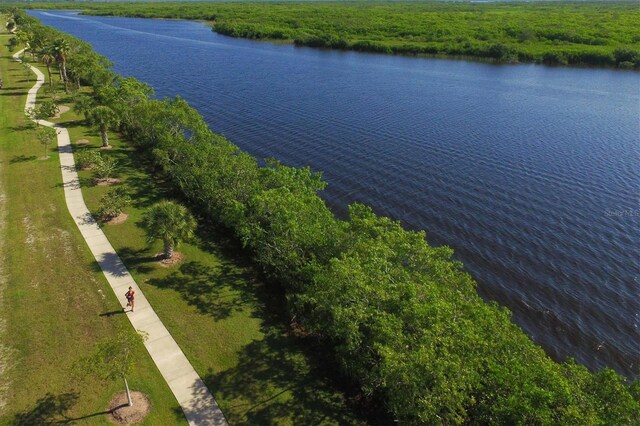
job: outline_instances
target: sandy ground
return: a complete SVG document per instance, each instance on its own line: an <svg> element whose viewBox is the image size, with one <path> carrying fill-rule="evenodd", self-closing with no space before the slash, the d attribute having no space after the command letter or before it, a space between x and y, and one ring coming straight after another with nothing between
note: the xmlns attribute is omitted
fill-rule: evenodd
<svg viewBox="0 0 640 426"><path fill-rule="evenodd" d="M7 377L9 370L12 366L11 362L13 350L7 343L9 340L6 335L6 318L4 318L4 312L6 308L4 305L4 293L8 280L7 274L4 263L4 256L0 256L0 414L2 414L7 403L8 393L11 384ZM6 241L5 235L6 229L6 206L7 200L0 180L0 253L6 253L5 249ZM2 164L0 161L0 176L2 172Z"/></svg>
<svg viewBox="0 0 640 426"><path fill-rule="evenodd" d="M58 112L53 118L60 118L61 114L62 114L69 111L70 109L70 107L63 105L62 105L58 107L59 111Z"/></svg>
<svg viewBox="0 0 640 426"><path fill-rule="evenodd" d="M127 395L124 391L115 395L111 401L108 408L109 413L108 416L109 420L113 423L126 425L141 422L151 410L151 404L149 399L144 393L136 391L131 391L131 397L133 404L130 408L128 405Z"/></svg>

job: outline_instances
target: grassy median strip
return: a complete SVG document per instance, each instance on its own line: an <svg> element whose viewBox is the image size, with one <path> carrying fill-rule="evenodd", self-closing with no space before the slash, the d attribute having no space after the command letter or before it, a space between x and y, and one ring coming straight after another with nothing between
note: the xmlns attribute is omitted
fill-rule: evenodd
<svg viewBox="0 0 640 426"><path fill-rule="evenodd" d="M73 366L78 360L92 353L96 343L131 327L119 308L117 301L68 213L64 198L56 146L48 146L48 159L44 159L44 147L38 141L23 113L26 92L33 85L35 76L24 73L22 65L11 60L5 45L7 37L0 35L0 77L5 83L0 95L0 193L4 201L3 263L0 311L0 343L0 389L0 424L43 424L88 419L93 424L110 424L104 413L113 395L124 389L121 381L103 381L97 377L75 375ZM178 404L141 343L135 350L136 366L129 380L132 389L142 391L150 397L153 407L144 424L186 424Z"/></svg>

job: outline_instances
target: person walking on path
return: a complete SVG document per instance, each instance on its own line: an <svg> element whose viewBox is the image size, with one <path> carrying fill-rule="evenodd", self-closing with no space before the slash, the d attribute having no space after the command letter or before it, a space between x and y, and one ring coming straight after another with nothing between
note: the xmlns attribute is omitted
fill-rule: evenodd
<svg viewBox="0 0 640 426"><path fill-rule="evenodd" d="M125 294L125 296L127 300L127 307L131 306L131 312L135 311L134 310L134 298L135 292L132 288L131 285L128 290Z"/></svg>

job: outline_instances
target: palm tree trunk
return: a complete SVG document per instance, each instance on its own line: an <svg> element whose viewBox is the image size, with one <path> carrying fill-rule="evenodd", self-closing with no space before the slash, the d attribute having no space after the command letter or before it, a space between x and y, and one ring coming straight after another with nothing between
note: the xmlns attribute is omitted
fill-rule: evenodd
<svg viewBox="0 0 640 426"><path fill-rule="evenodd" d="M68 93L68 79L66 69L66 62L63 58L62 65L62 74L65 86L65 93Z"/></svg>
<svg viewBox="0 0 640 426"><path fill-rule="evenodd" d="M107 147L109 146L109 142L108 137L107 130L106 126L100 126L101 137L102 141L102 145L103 147Z"/></svg>
<svg viewBox="0 0 640 426"><path fill-rule="evenodd" d="M173 255L174 250L173 248L173 244L168 240L164 240L164 258L167 259L171 259Z"/></svg>
<svg viewBox="0 0 640 426"><path fill-rule="evenodd" d="M49 86L52 87L53 87L53 82L51 76L51 68L49 64L47 64L47 69L49 81Z"/></svg>

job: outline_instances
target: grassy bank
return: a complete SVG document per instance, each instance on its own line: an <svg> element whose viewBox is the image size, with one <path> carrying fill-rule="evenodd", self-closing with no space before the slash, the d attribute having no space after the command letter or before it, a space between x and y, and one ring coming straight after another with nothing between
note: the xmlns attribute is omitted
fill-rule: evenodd
<svg viewBox="0 0 640 426"><path fill-rule="evenodd" d="M30 4L31 8L67 8L84 10L86 14L156 18L174 18L211 21L216 32L230 36L257 39L286 40L305 46L367 51L393 54L459 56L482 58L502 62L542 62L547 64L609 66L629 68L640 67L640 11L636 2L611 2L466 3L458 2L309 2L259 3L237 2L187 3L63 3Z"/></svg>
<svg viewBox="0 0 640 426"><path fill-rule="evenodd" d="M5 83L0 95L0 190L4 212L2 270L0 288L0 335L0 404L0 424L49 424L56 421L86 420L94 424L109 424L104 413L113 395L124 388L121 381L103 381L94 376L78 376L74 374L74 363L91 353L98 341L115 336L121 330L132 330L106 281L96 268L96 264L71 218L65 204L57 151L53 145L49 147L46 160L44 149L28 126L23 113L27 90L34 84L34 76L25 73L21 65L11 60L5 45L8 37L0 34L0 76ZM135 350L136 366L129 380L132 389L148 393L154 407L145 424L160 424L167 419L176 424L186 424L176 401L141 344Z"/></svg>

